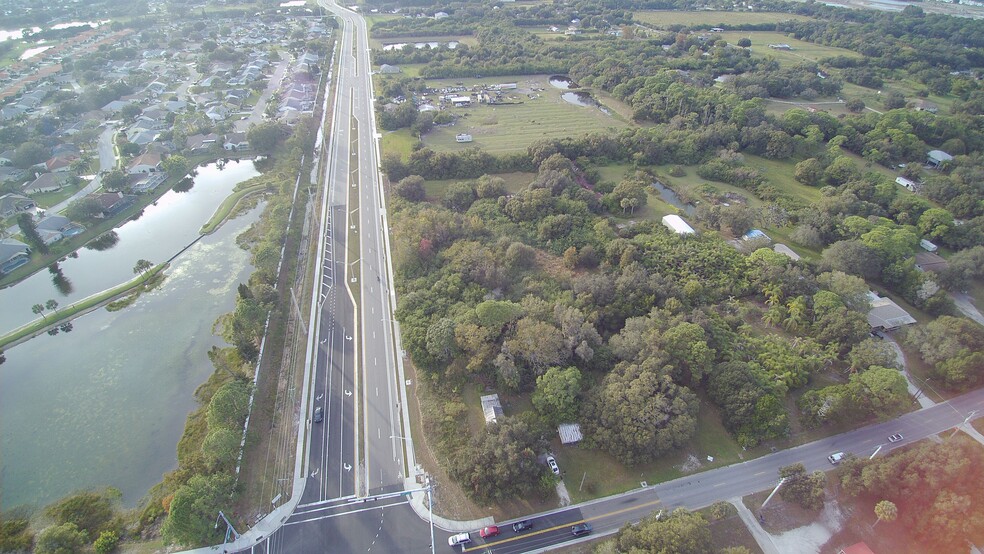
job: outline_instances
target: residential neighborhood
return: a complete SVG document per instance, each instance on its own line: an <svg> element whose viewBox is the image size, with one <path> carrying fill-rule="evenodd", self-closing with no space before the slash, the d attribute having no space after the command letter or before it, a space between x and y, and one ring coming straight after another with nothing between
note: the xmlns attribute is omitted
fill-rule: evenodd
<svg viewBox="0 0 984 554"><path fill-rule="evenodd" d="M221 34L203 23L175 22L137 31L99 26L86 31L61 45L0 71L0 128L23 136L22 142L0 152L0 186L5 193L2 213L4 234L12 237L20 232L14 219L21 213L29 213L49 244L84 228L80 221L70 226L50 222L53 210L74 218L69 206L88 197L90 217L112 217L144 195L151 194L168 179L167 158L178 155L194 160L253 154L247 133L252 126L271 121L292 125L313 112L325 52L324 45L332 31L318 18L287 18L280 16L261 21L222 19ZM106 193L132 199L123 203L109 201ZM0 276L24 264L4 263ZM117 170L126 178L103 180ZM167 42L174 35L188 38Z"/></svg>

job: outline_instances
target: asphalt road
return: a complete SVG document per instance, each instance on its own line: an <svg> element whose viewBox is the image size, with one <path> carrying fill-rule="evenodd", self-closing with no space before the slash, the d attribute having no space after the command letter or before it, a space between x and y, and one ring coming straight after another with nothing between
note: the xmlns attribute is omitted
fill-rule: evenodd
<svg viewBox="0 0 984 554"><path fill-rule="evenodd" d="M378 176L369 77L363 68L368 67L368 45L363 20L342 10L341 55L334 74L337 91L333 108L333 123L327 147L327 191L319 300L320 310L316 333L318 344L308 423L311 427L306 482L299 506L304 510L316 508L336 500L402 488L405 472L402 434L398 409L399 396L393 352L387 276L384 267ZM349 230L358 238L358 250L346 250ZM358 319L346 284L358 295ZM313 421L316 409L322 412L324 421Z"/></svg>

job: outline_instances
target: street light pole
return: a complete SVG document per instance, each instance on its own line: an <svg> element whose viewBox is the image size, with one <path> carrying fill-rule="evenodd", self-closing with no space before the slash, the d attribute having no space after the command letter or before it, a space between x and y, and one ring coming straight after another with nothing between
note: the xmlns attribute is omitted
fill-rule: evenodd
<svg viewBox="0 0 984 554"><path fill-rule="evenodd" d="M435 552L435 539L433 518L432 499L431 490L432 492L432 485L429 478L427 478L427 485L428 507L430 523L431 546L431 550L432 554L436 553Z"/></svg>
<svg viewBox="0 0 984 554"><path fill-rule="evenodd" d="M953 432L948 439L953 437L959 431L961 427L967 424L973 417L977 412L977 410L972 410L967 416L961 424L955 427Z"/></svg>

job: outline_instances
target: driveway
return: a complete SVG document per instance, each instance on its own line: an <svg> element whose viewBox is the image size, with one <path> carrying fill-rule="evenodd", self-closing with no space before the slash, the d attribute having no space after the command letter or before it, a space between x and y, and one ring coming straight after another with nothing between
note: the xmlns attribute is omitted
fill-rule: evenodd
<svg viewBox="0 0 984 554"><path fill-rule="evenodd" d="M974 304L971 298L967 294L961 293L953 293L951 296L958 310L964 315L982 325L984 325L984 317Z"/></svg>

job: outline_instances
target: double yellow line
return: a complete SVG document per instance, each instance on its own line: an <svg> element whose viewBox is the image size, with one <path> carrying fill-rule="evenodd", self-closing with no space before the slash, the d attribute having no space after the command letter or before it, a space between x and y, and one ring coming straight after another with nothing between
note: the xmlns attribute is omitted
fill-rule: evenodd
<svg viewBox="0 0 984 554"><path fill-rule="evenodd" d="M468 548L464 548L461 552L475 552L499 545L558 530L571 527L575 525L610 517L623 513L637 510L661 504L661 500L652 501L635 506L628 507L613 511L547 528L507 538L493 542L488 542Z"/></svg>

